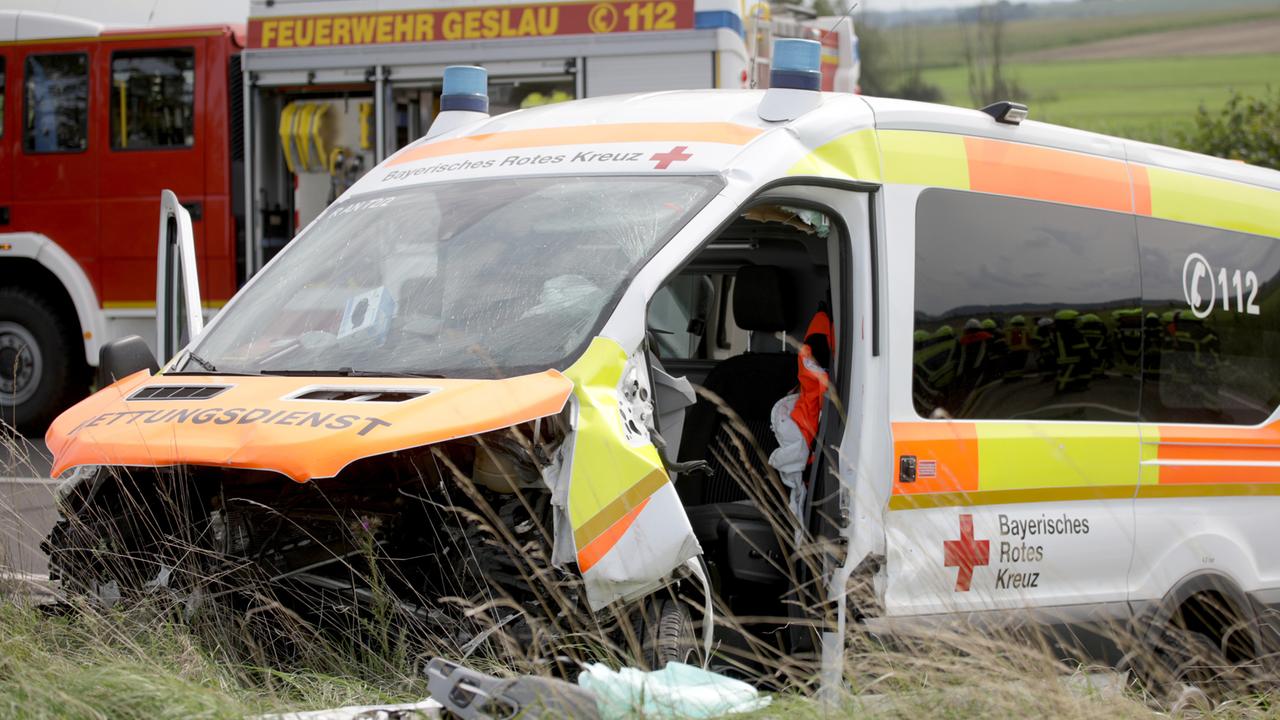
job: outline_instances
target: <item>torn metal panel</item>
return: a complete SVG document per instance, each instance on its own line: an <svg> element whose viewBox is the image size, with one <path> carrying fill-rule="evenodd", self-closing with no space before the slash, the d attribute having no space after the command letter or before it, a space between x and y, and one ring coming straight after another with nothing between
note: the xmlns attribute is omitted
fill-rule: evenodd
<svg viewBox="0 0 1280 720"><path fill-rule="evenodd" d="M574 395L579 405L570 477L568 510L579 567L585 582L590 606L598 609L616 600L638 596L660 585L673 569L702 552L656 447L651 443L644 423L628 417L621 404L625 395L624 380L641 383L647 400L652 397L642 357L629 359L624 349L613 340L597 336L581 359L564 373L574 382Z"/></svg>

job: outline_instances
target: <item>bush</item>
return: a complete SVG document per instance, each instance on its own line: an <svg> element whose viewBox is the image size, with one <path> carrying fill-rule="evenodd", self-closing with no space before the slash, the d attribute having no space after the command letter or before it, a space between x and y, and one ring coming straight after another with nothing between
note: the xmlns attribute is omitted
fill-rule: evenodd
<svg viewBox="0 0 1280 720"><path fill-rule="evenodd" d="M1184 146L1191 150L1224 158L1243 161L1250 164L1280 170L1280 92L1270 88L1259 98L1235 91L1222 109L1211 111L1201 104L1195 120L1196 128L1182 139Z"/></svg>

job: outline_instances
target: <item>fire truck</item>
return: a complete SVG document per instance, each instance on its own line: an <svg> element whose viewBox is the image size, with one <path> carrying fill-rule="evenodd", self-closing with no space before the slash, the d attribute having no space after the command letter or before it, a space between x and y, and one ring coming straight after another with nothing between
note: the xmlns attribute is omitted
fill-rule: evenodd
<svg viewBox="0 0 1280 720"><path fill-rule="evenodd" d="M424 134L438 111L444 66L475 63L489 70L491 111L499 113L583 97L680 89L765 86L772 35L805 36L822 41L824 90L854 91L858 72L856 38L849 22L807 17L731 0L614 0L528 3L457 0L457 6L424 8L422 0L303 2L252 0L247 26L118 29L76 18L29 11L0 11L0 419L25 431L39 431L54 415L90 389L101 345L128 334L156 338L154 222L160 189L171 188L192 217L205 315L215 314L238 287L367 170Z"/></svg>

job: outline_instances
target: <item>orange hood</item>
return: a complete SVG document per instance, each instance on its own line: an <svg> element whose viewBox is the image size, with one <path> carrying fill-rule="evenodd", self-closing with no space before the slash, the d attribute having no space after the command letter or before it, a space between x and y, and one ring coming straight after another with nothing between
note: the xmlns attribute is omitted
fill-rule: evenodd
<svg viewBox="0 0 1280 720"><path fill-rule="evenodd" d="M411 378L232 376L149 376L147 370L131 375L87 398L58 417L47 431L46 440L53 457L52 476L79 465L165 466L191 464L279 471L298 482L334 476L346 465L358 459L500 429L560 412L572 391L573 383L555 370L501 380L459 380ZM425 394L393 402L299 399L295 397L316 389L364 390ZM206 387L210 396L200 399L136 399L137 394L162 395L175 391L150 391L151 386Z"/></svg>

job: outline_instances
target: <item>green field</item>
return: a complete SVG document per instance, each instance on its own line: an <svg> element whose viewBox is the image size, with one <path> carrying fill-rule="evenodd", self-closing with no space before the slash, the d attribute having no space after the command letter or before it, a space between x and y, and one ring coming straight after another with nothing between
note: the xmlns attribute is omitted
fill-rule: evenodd
<svg viewBox="0 0 1280 720"><path fill-rule="evenodd" d="M1059 17L1018 20L1007 24L1006 50L1010 57L1021 53L1151 33L1206 27L1280 17L1280 3L1252 4L1224 8L1214 3L1205 3L1205 9L1146 13L1131 15L1093 15L1081 17ZM897 27L888 29L890 51L895 55L891 64L900 65L907 61L919 61L924 68L940 68L962 63L964 48L964 28L957 23Z"/></svg>
<svg viewBox="0 0 1280 720"><path fill-rule="evenodd" d="M1196 112L1202 105L1213 111L1221 107L1234 89L1253 96L1280 89L1280 56L1273 43L1258 40L1263 27L1280 27L1280 2L1273 0L1223 0L1206 4L1185 0L1093 0L1031 6L1034 17L1010 20L1003 26L1005 68L1018 90L1016 99L1029 103L1033 119L1165 144L1181 145L1182 135L1193 128ZM891 92L917 68L924 82L938 87L946 104L970 107L976 103L969 94L964 41L975 32L973 24L954 21L864 27L869 40L867 52L876 52L880 61L865 63ZM1132 51L1116 53L1114 41L1110 56L1093 43L1112 40L1124 45L1133 38ZM1028 54L1055 49L1062 59L1049 60ZM1189 35L1200 47L1187 52Z"/></svg>
<svg viewBox="0 0 1280 720"><path fill-rule="evenodd" d="M1263 93L1269 85L1280 86L1280 55L1224 55L1220 56L1149 58L1096 61L1078 61L1024 64L1012 63L1009 70L1030 106L1032 119L1156 142L1176 144L1178 133L1192 128L1195 111L1202 103L1211 109L1221 106L1233 89L1249 93ZM923 78L943 90L945 103L970 107L967 69L959 66L926 71Z"/></svg>

